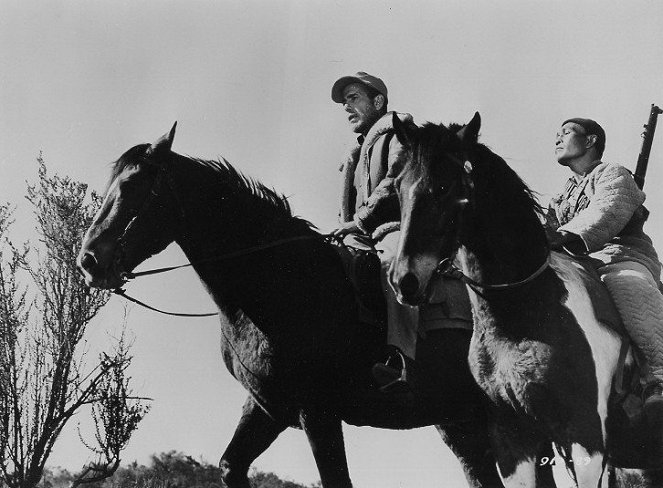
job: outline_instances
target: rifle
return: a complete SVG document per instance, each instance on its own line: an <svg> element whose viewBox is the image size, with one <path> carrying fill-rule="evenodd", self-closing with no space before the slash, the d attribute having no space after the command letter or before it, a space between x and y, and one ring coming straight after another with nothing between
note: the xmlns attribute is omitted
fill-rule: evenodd
<svg viewBox="0 0 663 488"><path fill-rule="evenodd" d="M648 121L644 128L642 135L643 139L641 150L638 158L635 172L633 176L639 188L642 189L644 185L645 177L654 134L656 127L658 114L663 113L663 110L654 104L652 104Z"/></svg>

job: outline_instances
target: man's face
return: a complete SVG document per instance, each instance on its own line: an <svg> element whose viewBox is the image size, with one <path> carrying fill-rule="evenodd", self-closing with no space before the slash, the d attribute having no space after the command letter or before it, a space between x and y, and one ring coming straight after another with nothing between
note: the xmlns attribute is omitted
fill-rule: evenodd
<svg viewBox="0 0 663 488"><path fill-rule="evenodd" d="M568 122L562 126L556 136L555 153L558 163L562 165L566 165L570 162L584 155L587 151L588 138L583 127L573 122Z"/></svg>
<svg viewBox="0 0 663 488"><path fill-rule="evenodd" d="M351 83L344 88L343 93L343 106L348 115L348 119L354 133L366 134L375 122L380 118L382 105L384 101L381 96L374 99L369 97L365 87L359 83Z"/></svg>

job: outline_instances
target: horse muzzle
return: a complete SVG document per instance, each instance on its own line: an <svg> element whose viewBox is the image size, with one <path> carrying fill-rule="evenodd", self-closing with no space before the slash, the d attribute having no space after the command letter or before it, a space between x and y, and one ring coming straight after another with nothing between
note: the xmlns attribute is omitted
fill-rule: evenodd
<svg viewBox="0 0 663 488"><path fill-rule="evenodd" d="M118 268L118 262L116 259L111 261L108 266L104 266L93 252L82 250L77 260L77 265L80 272L83 276L87 285L94 288L109 289L115 289L120 287L125 283Z"/></svg>
<svg viewBox="0 0 663 488"><path fill-rule="evenodd" d="M400 279L398 284L396 296L399 303L403 305L418 306L426 303L428 298L427 293L427 287L422 289L419 279L417 277L414 273L409 272Z"/></svg>
<svg viewBox="0 0 663 488"><path fill-rule="evenodd" d="M418 306L427 303L430 295L430 279L433 273L427 273L419 266L409 260L395 260L392 264L389 275L390 279L390 284L395 293L397 301L403 305Z"/></svg>

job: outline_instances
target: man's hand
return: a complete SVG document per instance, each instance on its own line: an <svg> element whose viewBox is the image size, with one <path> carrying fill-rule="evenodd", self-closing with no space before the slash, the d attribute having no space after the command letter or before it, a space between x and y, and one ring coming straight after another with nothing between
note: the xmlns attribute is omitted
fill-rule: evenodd
<svg viewBox="0 0 663 488"><path fill-rule="evenodd" d="M346 235L352 233L357 233L362 232L354 221L350 221L344 223L338 228L332 231L332 235L338 238L342 238Z"/></svg>
<svg viewBox="0 0 663 488"><path fill-rule="evenodd" d="M576 234L569 232L547 229L547 234L551 249L554 250L565 250L574 254L582 254L587 252L585 245L581 238Z"/></svg>

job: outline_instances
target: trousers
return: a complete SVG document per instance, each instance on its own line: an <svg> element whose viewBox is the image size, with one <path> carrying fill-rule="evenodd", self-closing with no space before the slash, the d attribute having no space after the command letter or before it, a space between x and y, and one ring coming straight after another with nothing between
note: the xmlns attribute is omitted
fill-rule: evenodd
<svg viewBox="0 0 663 488"><path fill-rule="evenodd" d="M402 305L397 301L395 293L389 282L389 268L396 254L401 232L397 231L388 234L375 246L379 253L381 265L381 279L387 305L387 343L396 346L408 357L415 360L420 314L419 307Z"/></svg>
<svg viewBox="0 0 663 488"><path fill-rule="evenodd" d="M598 268L601 279L606 286L614 302L626 329L645 363L643 374L646 383L658 381L663 382L663 296L659 290L658 285L651 273L644 265L636 262L627 261L606 265Z"/></svg>

